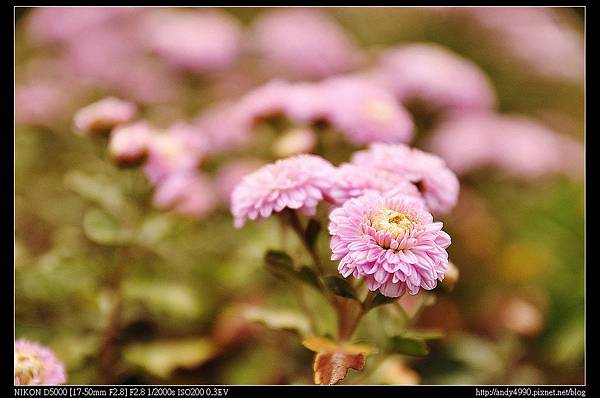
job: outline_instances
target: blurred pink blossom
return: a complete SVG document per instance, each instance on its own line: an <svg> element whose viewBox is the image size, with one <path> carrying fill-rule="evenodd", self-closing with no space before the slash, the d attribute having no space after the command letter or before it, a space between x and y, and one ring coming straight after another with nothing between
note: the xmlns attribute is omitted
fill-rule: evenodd
<svg viewBox="0 0 600 398"><path fill-rule="evenodd" d="M44 125L48 125L62 119L71 106L71 98L62 85L49 81L34 81L30 83L19 85L15 87L15 120L17 124Z"/></svg>
<svg viewBox="0 0 600 398"><path fill-rule="evenodd" d="M74 123L76 128L76 132L81 135L85 135L108 132L117 125L126 123L130 121L135 117L137 110L135 104L112 97L106 97L79 110L74 117Z"/></svg>
<svg viewBox="0 0 600 398"><path fill-rule="evenodd" d="M148 46L168 62L183 69L196 72L209 72L221 70L229 67L234 63L240 51L241 30L237 21L226 13L216 10L203 9L191 11L161 11L147 15L143 25L143 34Z"/></svg>
<svg viewBox="0 0 600 398"><path fill-rule="evenodd" d="M148 148L153 132L148 123L144 122L135 123L119 126L111 132L108 149L111 157L119 164L127 164L136 163L142 160L147 156Z"/></svg>
<svg viewBox="0 0 600 398"><path fill-rule="evenodd" d="M490 81L484 73L475 63L462 57L439 45L418 43L400 46L385 51L381 58L381 62L376 72L382 84L390 87L400 101L404 103L416 99L437 109L465 110L472 109L487 109L495 107L496 99L494 89Z"/></svg>
<svg viewBox="0 0 600 398"><path fill-rule="evenodd" d="M576 178L582 178L583 148L581 144L569 137L556 133L535 120L522 116L511 115L507 116L483 113L451 118L439 126L430 144L431 150L444 158L452 169L460 174L465 174L475 169L485 166L497 167L510 174L527 178L537 178L548 174L564 172Z"/></svg>
<svg viewBox="0 0 600 398"><path fill-rule="evenodd" d="M37 7L32 9L31 13L27 17L26 27L28 35L31 41L40 45L46 45L52 43L59 43L72 42L76 41L91 30L101 27L120 18L132 15L144 9L129 7Z"/></svg>
<svg viewBox="0 0 600 398"><path fill-rule="evenodd" d="M282 9L264 13L257 18L253 25L251 37L258 52L264 59L265 67L281 71L290 77L309 78L320 78L343 72L349 71L356 66L360 56L356 45L350 37L332 18L316 10L302 9Z"/></svg>
<svg viewBox="0 0 600 398"><path fill-rule="evenodd" d="M235 105L242 117L250 128L259 120L280 115L286 117L291 121L301 125L321 121L326 121L346 137L351 143L360 144L375 142L407 142L412 136L413 123L409 113L400 105L389 91L367 79L355 76L347 76L328 79L317 83L292 83L276 80L259 87L247 94Z"/></svg>
<svg viewBox="0 0 600 398"><path fill-rule="evenodd" d="M252 123L249 119L246 113L237 103L227 102L221 102L213 105L204 110L194 119L193 123L203 134L207 143L207 151L211 153L217 153L233 151L242 147L250 141L252 137Z"/></svg>
<svg viewBox="0 0 600 398"><path fill-rule="evenodd" d="M156 207L164 209L173 209L173 211L184 216L196 218L201 218L207 215L216 206L217 198L213 187L210 180L204 175L194 172L190 172L184 171L171 174L159 182L154 193L153 202Z"/></svg>
<svg viewBox="0 0 600 398"><path fill-rule="evenodd" d="M583 32L579 28L574 15L569 15L568 10L546 7L499 7L495 8L474 7L461 9L461 11L470 15L482 26L490 32L494 40L501 46L530 66L534 71L550 77L556 77L582 82L584 69L584 45Z"/></svg>
<svg viewBox="0 0 600 398"><path fill-rule="evenodd" d="M375 142L402 143L407 142L412 138L413 130L413 124L410 114L400 105L396 101L390 92L364 79L356 77L342 77L327 80L321 83L324 92L327 97L328 108L326 115L328 122L345 135L350 142L357 144L365 144Z"/></svg>
<svg viewBox="0 0 600 398"><path fill-rule="evenodd" d="M151 138L148 147L148 157L144 167L144 171L149 180L155 185L172 174L187 173L193 172L198 166L206 152L206 144L201 132L193 126L186 123L176 123L164 132L155 134Z"/></svg>

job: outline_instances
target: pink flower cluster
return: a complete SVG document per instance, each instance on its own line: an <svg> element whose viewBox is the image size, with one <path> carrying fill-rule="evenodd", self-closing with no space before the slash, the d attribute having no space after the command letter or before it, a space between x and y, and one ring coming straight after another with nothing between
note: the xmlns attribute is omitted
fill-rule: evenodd
<svg viewBox="0 0 600 398"><path fill-rule="evenodd" d="M509 174L526 178L536 178L555 173L564 173L579 179L583 178L583 149L581 144L566 136L556 133L535 120L522 116L510 115L506 116L484 113L477 113L449 119L437 128L429 146L431 150L444 158L452 170L461 175L485 166L497 167Z"/></svg>
<svg viewBox="0 0 600 398"><path fill-rule="evenodd" d="M14 353L14 385L50 385L63 384L67 381L64 367L59 361L51 350L39 344L23 339L15 340Z"/></svg>
<svg viewBox="0 0 600 398"><path fill-rule="evenodd" d="M407 291L415 295L420 288L433 289L449 267L446 249L450 243L449 235L441 231L442 224L434 221L428 210L447 211L456 203L458 194L458 180L439 157L402 145L373 144L368 150L357 152L350 163L336 168L324 159L314 155L298 155L269 164L244 177L234 190L231 197L231 209L236 227L241 227L247 219L256 220L267 218L286 209L298 210L308 216L314 215L319 202L326 201L338 207L330 213L330 224L332 260L341 260L338 269L344 277L366 278L369 288L390 297L398 297Z"/></svg>
<svg viewBox="0 0 600 398"><path fill-rule="evenodd" d="M433 217L425 209L422 202L405 196L389 196L370 191L364 195L346 202L330 214L329 232L332 236L330 244L332 254L331 260L340 260L338 271L345 277L352 275L356 278L365 278L370 291L378 290L384 295L390 297L399 297L407 291L412 295L417 294L420 288L430 290L436 287L438 281L442 281L448 266L448 256L446 249L451 243L449 235L442 231L442 222L433 222Z"/></svg>

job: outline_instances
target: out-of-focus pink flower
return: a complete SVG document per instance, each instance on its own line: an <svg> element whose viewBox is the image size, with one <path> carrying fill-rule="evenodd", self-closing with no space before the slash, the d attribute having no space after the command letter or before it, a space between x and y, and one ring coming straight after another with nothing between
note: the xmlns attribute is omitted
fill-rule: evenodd
<svg viewBox="0 0 600 398"><path fill-rule="evenodd" d="M376 142L400 143L409 141L413 132L413 122L408 112L398 103L390 92L364 79L353 77L344 77L340 78L333 78L321 83L328 99L327 121L347 137L350 142L357 144L363 144Z"/></svg>
<svg viewBox="0 0 600 398"><path fill-rule="evenodd" d="M216 206L217 198L210 180L203 175L195 172L189 172L185 171L168 175L167 177L159 182L154 193L153 202L156 207L166 209L171 209L175 212L182 215L195 218L201 218L207 215Z"/></svg>
<svg viewBox="0 0 600 398"><path fill-rule="evenodd" d="M74 118L75 126L78 134L85 135L108 132L117 125L127 123L133 119L137 111L136 106L132 103L112 97L108 97L82 108L78 111Z"/></svg>
<svg viewBox="0 0 600 398"><path fill-rule="evenodd" d="M410 44L388 50L383 54L380 64L376 73L382 84L389 86L401 102L405 103L412 100L418 100L436 109L451 110L486 109L493 108L496 102L495 93L490 81L477 65L441 46L430 44Z"/></svg>
<svg viewBox="0 0 600 398"><path fill-rule="evenodd" d="M395 194L399 195L403 194L421 201L421 196L416 186L403 176L399 174L375 168L359 166L352 164L343 164L336 169L333 185L327 194L336 205L341 205L351 198L355 198L361 196L371 189L383 194L391 191Z"/></svg>
<svg viewBox="0 0 600 398"><path fill-rule="evenodd" d="M551 77L555 77L578 81L582 81L584 69L584 45L583 32L578 30L574 15L570 16L567 11L549 7L499 7L491 9L483 7L462 8L460 11L472 16L482 26L490 32L493 38L501 46L530 66L538 73Z"/></svg>
<svg viewBox="0 0 600 398"><path fill-rule="evenodd" d="M15 87L15 119L17 124L44 125L48 125L60 120L71 104L70 98L62 85L48 82L33 82L28 84Z"/></svg>
<svg viewBox="0 0 600 398"><path fill-rule="evenodd" d="M412 149L405 145L399 144L393 145L376 143L371 145L367 150L356 152L352 158L352 164L389 171L400 175L416 185L430 210L435 213L447 213L457 203L459 191L459 182L455 174L449 169L441 158L417 149Z"/></svg>
<svg viewBox="0 0 600 398"><path fill-rule="evenodd" d="M481 114L477 113L449 119L440 125L434 135L429 147L434 152L443 157L451 168L459 174L465 174L475 169L486 166L497 167L512 175L528 178L536 178L544 175L563 172L578 178L582 178L583 152L582 145L570 138L556 133L535 120L521 116L502 116L494 114Z"/></svg>
<svg viewBox="0 0 600 398"><path fill-rule="evenodd" d="M265 13L258 17L253 26L252 37L257 50L264 59L266 67L271 67L293 77L306 78L320 78L339 73L348 71L355 67L359 59L359 53L357 47L351 38L337 25L335 21L323 13L313 10L278 10Z"/></svg>
<svg viewBox="0 0 600 398"><path fill-rule="evenodd" d="M242 147L250 141L252 137L252 126L245 113L241 111L237 104L226 102L218 103L206 109L199 115L195 119L193 123L202 131L207 143L207 152L216 153L232 151Z"/></svg>
<svg viewBox="0 0 600 398"><path fill-rule="evenodd" d="M231 66L239 54L241 33L239 25L231 16L216 10L203 10L199 11L185 12L162 11L148 15L144 25L148 46L155 51L168 62L178 67L195 72L209 72L221 70Z"/></svg>
<svg viewBox="0 0 600 398"><path fill-rule="evenodd" d="M59 362L54 353L48 348L36 343L23 339L15 340L14 355L14 385L45 385L64 384L66 381L66 376L63 364Z"/></svg>
<svg viewBox="0 0 600 398"><path fill-rule="evenodd" d="M326 193L331 187L333 174L335 169L329 162L319 156L303 154L271 163L246 176L234 190L231 197L231 208L236 228L240 228L245 223L246 219L255 220L268 217L274 212L280 212L286 208L298 210L304 214L311 216L315 214L318 203L323 200Z"/></svg>
<svg viewBox="0 0 600 398"><path fill-rule="evenodd" d="M273 145L273 153L278 157L283 158L303 153L311 153L315 147L317 139L315 134L309 127L300 127L298 128L293 128L284 132L281 136L277 138Z"/></svg>
<svg viewBox="0 0 600 398"><path fill-rule="evenodd" d="M216 176L216 182L215 180L216 189L222 201L226 203L230 203L231 194L235 188L242 180L245 176L253 172L262 166L264 164L258 160L249 159L247 160L239 160L228 163L219 170Z"/></svg>
<svg viewBox="0 0 600 398"><path fill-rule="evenodd" d="M147 156L148 148L153 132L149 125L144 121L135 123L119 126L111 132L108 149L110 155L117 163L125 165L136 164Z"/></svg>
<svg viewBox="0 0 600 398"><path fill-rule="evenodd" d="M442 281L448 266L448 256L446 249L451 243L449 235L442 231L442 222L433 222L433 217L425 209L422 202L408 197L389 197L370 190L361 197L348 200L343 206L333 210L330 214L329 232L332 236L330 243L332 254L331 260L340 260L338 268L343 277L353 276L366 279L369 290L374 291L378 290L384 295L390 297L400 297L406 290L412 295L417 294L421 288L430 290L436 287L438 280Z"/></svg>
<svg viewBox="0 0 600 398"><path fill-rule="evenodd" d="M132 15L141 10L140 8L126 7L35 7L27 18L27 32L31 41L40 45L45 45L51 43L58 43L73 42L91 30L126 16Z"/></svg>
<svg viewBox="0 0 600 398"><path fill-rule="evenodd" d="M148 148L148 157L144 167L144 171L149 180L154 184L158 184L160 180L165 178L172 174L187 172L191 172L196 169L206 152L204 138L201 131L191 125L184 123L177 123L168 129L165 133L152 135Z"/></svg>
<svg viewBox="0 0 600 398"><path fill-rule="evenodd" d="M409 114L396 100L393 95L382 87L366 79L354 76L327 79L318 83L300 83L296 84L277 80L266 84L250 92L234 105L238 113L250 128L259 120L281 115L300 125L323 121L328 123L343 134L351 142L357 144L376 142L407 142L412 136L413 123Z"/></svg>

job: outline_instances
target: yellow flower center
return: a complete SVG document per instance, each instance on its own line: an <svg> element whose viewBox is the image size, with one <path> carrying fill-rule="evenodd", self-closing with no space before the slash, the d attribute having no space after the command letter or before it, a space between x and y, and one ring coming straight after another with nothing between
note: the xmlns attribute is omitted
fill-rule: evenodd
<svg viewBox="0 0 600 398"><path fill-rule="evenodd" d="M404 213L389 209L383 209L375 214L371 219L372 226L378 231L385 231L391 234L395 237L411 229L415 225L415 221L408 215Z"/></svg>

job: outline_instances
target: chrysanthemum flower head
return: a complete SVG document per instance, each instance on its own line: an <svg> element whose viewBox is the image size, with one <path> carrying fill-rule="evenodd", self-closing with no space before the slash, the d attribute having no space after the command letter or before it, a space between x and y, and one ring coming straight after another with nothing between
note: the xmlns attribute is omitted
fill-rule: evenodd
<svg viewBox="0 0 600 398"><path fill-rule="evenodd" d="M394 145L377 143L371 145L367 150L356 152L351 159L353 164L389 171L403 176L417 186L425 200L428 208L435 213L446 213L457 203L459 191L459 182L455 174L449 169L441 158L417 149L412 149L405 145L399 144Z"/></svg>
<svg viewBox="0 0 600 398"><path fill-rule="evenodd" d="M78 134L85 135L99 133L107 133L113 128L120 124L126 123L132 120L136 113L136 106L130 102L121 100L113 97L108 97L91 104L79 110L75 116L74 121L76 129Z"/></svg>
<svg viewBox="0 0 600 398"><path fill-rule="evenodd" d="M59 362L54 353L49 349L37 343L31 342L24 339L15 340L14 365L14 385L64 384L66 380L65 370L63 364Z"/></svg>
<svg viewBox="0 0 600 398"><path fill-rule="evenodd" d="M336 169L334 182L328 194L334 204L341 205L349 199L358 197L370 190L374 190L380 193L392 192L412 197L419 200L421 196L416 186L403 176L389 171L346 163L340 166Z"/></svg>
<svg viewBox="0 0 600 398"><path fill-rule="evenodd" d="M327 160L315 155L302 154L277 161L267 165L246 176L235 188L231 197L231 208L234 218L235 225L238 229L243 225L246 219L254 220L268 217L274 212L280 212L286 208L297 210L306 215L315 215L318 203L324 198L332 183L332 176L335 169Z"/></svg>
<svg viewBox="0 0 600 398"><path fill-rule="evenodd" d="M225 165L217 172L215 183L217 192L221 200L225 203L230 203L231 194L237 185L241 182L244 177L261 167L264 163L257 159L243 159L230 162Z"/></svg>
<svg viewBox="0 0 600 398"><path fill-rule="evenodd" d="M446 249L451 243L449 235L442 231L442 223L433 221L432 215L428 213L421 201L405 196L392 196L382 195L374 191L369 191L365 195L349 200L330 213L329 232L332 236L330 243L332 254L331 260L340 260L338 268L343 277L365 278L369 289L373 291L379 290L383 295L390 297L399 297L407 291L413 295L418 293L421 288L428 290L435 288L438 281L442 281L448 266L448 256Z"/></svg>

